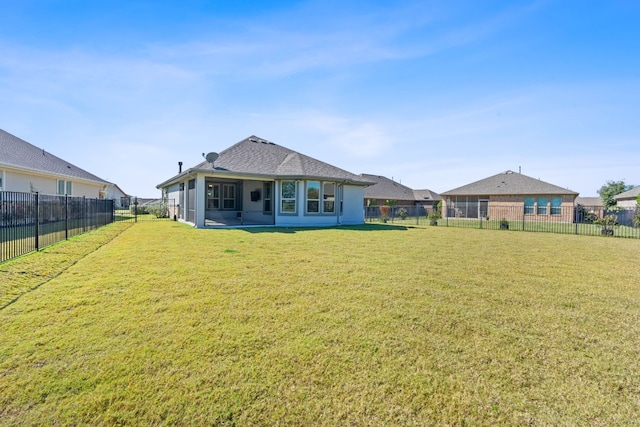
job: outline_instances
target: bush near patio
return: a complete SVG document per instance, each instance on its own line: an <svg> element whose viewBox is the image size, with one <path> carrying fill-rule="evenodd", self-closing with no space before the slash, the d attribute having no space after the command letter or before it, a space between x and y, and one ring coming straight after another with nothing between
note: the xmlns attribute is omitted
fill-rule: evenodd
<svg viewBox="0 0 640 427"><path fill-rule="evenodd" d="M538 233L505 233L457 228L375 225L320 229L201 230L170 221L138 223L110 237L100 249L78 255L71 250L95 235L90 233L1 265L0 278L5 293L9 277L27 276L40 284L35 288L27 286L0 311L0 422L4 425L64 424L89 425L139 424L234 425L634 425L640 417L640 342L640 295L637 272L640 241ZM62 259L67 261L63 270L55 270Z"/></svg>

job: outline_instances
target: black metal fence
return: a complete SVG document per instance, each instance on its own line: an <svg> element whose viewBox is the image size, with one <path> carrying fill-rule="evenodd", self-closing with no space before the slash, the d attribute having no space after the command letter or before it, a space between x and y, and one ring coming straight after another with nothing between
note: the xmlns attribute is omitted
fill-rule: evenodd
<svg viewBox="0 0 640 427"><path fill-rule="evenodd" d="M174 219L170 214L176 210L175 200L165 200L157 199L153 200L145 199L140 199L136 197L131 197L130 203L125 207L114 210L114 221L130 221L130 222L163 220Z"/></svg>
<svg viewBox="0 0 640 427"><path fill-rule="evenodd" d="M35 193L4 192L0 193L0 262L40 249L79 234L101 227L114 221L114 201L109 199L93 199L82 197L42 195Z"/></svg>
<svg viewBox="0 0 640 427"><path fill-rule="evenodd" d="M508 230L602 236L610 236L628 238L640 238L640 208L629 208L605 210L601 207L573 206L565 206L543 211L526 211L522 205L502 205L495 207L491 207L490 211L494 216L485 215L473 218L468 218L450 211L448 216L429 215L434 210L421 207L397 207L377 206L364 208L366 222L384 222L396 224L436 225L440 226L498 230Z"/></svg>

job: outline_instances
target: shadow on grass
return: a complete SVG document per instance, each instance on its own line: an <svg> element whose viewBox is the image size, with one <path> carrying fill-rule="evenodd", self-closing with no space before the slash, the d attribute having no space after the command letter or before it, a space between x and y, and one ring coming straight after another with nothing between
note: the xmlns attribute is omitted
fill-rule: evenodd
<svg viewBox="0 0 640 427"><path fill-rule="evenodd" d="M392 225L378 224L365 224L361 225L330 226L298 227L257 227L241 228L241 230L250 233L284 233L289 234L308 231L323 230L338 230L361 231L404 231L415 227L409 226Z"/></svg>

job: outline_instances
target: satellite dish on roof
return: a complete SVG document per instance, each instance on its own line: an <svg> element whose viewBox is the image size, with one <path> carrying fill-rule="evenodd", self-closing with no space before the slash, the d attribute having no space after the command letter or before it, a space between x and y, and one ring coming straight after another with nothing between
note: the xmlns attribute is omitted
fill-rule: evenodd
<svg viewBox="0 0 640 427"><path fill-rule="evenodd" d="M211 152L206 155L205 159L212 165L219 156L219 154L215 152Z"/></svg>

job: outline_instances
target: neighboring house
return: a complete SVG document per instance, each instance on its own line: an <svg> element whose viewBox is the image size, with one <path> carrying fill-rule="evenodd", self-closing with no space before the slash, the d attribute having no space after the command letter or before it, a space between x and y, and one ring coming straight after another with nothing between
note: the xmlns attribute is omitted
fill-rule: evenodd
<svg viewBox="0 0 640 427"><path fill-rule="evenodd" d="M442 196L439 194L427 189L423 189L419 190L414 190L414 195L417 203L422 205L425 209L427 208L432 209L437 207L438 203L442 201Z"/></svg>
<svg viewBox="0 0 640 427"><path fill-rule="evenodd" d="M96 176L52 154L0 129L0 191L27 192L35 192L48 195L66 195L93 198L108 198L109 193L115 185Z"/></svg>
<svg viewBox="0 0 640 427"><path fill-rule="evenodd" d="M114 199L115 203L115 209L128 209L130 205L131 201L131 196L127 194L116 184L111 184L108 188L106 196L107 199Z"/></svg>
<svg viewBox="0 0 640 427"><path fill-rule="evenodd" d="M390 201L395 201L397 207L412 207L416 206L416 198L412 189L393 180L383 176L368 174L359 174L364 179L375 183L365 188L364 193L364 206L381 206Z"/></svg>
<svg viewBox="0 0 640 427"><path fill-rule="evenodd" d="M389 201L395 201L397 207L413 208L418 207L431 208L438 203L442 199L438 194L429 190L414 190L402 184L383 176L368 174L361 174L360 176L367 180L374 182L374 184L365 188L364 193L364 205L369 208L386 205Z"/></svg>
<svg viewBox="0 0 640 427"><path fill-rule="evenodd" d="M640 194L640 186L637 186L632 189L614 196L614 198L616 201L616 205L621 208L634 208L638 205L637 199Z"/></svg>
<svg viewBox="0 0 640 427"><path fill-rule="evenodd" d="M587 218L603 218L605 209L602 199L598 196L592 196L590 197L577 197L575 201L576 206L579 210L579 214L576 215L576 219L580 222L587 220Z"/></svg>
<svg viewBox="0 0 640 427"><path fill-rule="evenodd" d="M364 224L364 212L362 204L364 188L373 183L359 176L258 137L252 136L241 141L219 153L208 153L207 160L183 172L180 165L179 174L156 186L163 192L163 198L169 202L172 217L200 227L234 225L317 226L343 224Z"/></svg>
<svg viewBox="0 0 640 427"><path fill-rule="evenodd" d="M444 217L467 218L482 218L515 220L527 217L533 219L542 218L560 221L573 222L574 218L574 206L577 193L567 189L533 178L509 170L504 172L458 188L441 193L443 200L443 213Z"/></svg>

